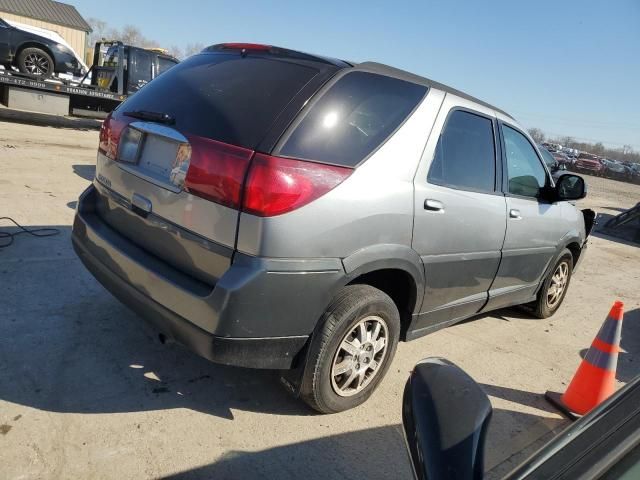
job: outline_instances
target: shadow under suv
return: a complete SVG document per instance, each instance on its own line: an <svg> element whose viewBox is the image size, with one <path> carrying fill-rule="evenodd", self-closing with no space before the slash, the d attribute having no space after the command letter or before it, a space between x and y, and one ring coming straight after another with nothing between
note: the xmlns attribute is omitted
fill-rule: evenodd
<svg viewBox="0 0 640 480"><path fill-rule="evenodd" d="M592 220L567 201L585 196L584 183L579 176L563 175L555 184L531 139L509 115L485 103L430 80L383 65L368 62L357 65L270 46L247 44L217 44L177 65L120 105L101 126L95 182L80 196L71 239L77 254L94 276L119 299L155 326L164 338L173 339L214 362L245 367L282 369L284 382L319 412L337 412L358 405L369 397L389 368L399 340L411 340L484 311L525 303L538 318L552 315L563 301L573 271L583 252Z"/></svg>

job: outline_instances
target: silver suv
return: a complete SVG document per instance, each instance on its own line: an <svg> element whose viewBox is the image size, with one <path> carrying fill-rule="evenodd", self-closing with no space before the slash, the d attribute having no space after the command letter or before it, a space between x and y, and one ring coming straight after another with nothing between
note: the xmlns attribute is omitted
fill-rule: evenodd
<svg viewBox="0 0 640 480"><path fill-rule="evenodd" d="M533 142L512 117L492 106L433 81L377 63L354 64L264 45L220 44L208 48L163 74L119 106L104 122L100 135L95 181L80 197L73 229L73 246L84 264L107 289L162 332L160 338L174 340L213 362L239 366L282 370L285 384L319 412L337 412L363 403L385 376L400 340L414 339L482 312L525 303L536 317L550 317L563 301L573 271L583 253L593 216L578 211L570 201L586 195L582 178L565 174L555 184Z"/></svg>

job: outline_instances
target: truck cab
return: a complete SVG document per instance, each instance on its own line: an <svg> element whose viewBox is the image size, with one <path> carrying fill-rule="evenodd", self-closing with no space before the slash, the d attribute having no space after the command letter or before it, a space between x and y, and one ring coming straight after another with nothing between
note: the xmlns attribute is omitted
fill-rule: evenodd
<svg viewBox="0 0 640 480"><path fill-rule="evenodd" d="M91 83L99 88L123 95L131 95L155 78L179 62L176 58L167 53L165 49L148 49L126 45L119 41L97 42L94 51L93 73Z"/></svg>

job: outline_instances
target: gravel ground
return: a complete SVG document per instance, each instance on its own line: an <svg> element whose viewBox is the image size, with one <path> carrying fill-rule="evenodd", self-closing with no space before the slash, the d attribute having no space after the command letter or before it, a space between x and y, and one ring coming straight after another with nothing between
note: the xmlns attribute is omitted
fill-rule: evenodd
<svg viewBox="0 0 640 480"><path fill-rule="evenodd" d="M216 366L175 345L161 346L138 318L101 287L85 270L71 250L69 238L75 200L93 176L98 132L0 123L0 216L10 216L28 227L44 226L59 228L60 235L48 238L16 237L15 244L0 253L0 479L74 478L93 479L165 478L301 478L388 479L411 478L400 423L402 388L413 365L425 356L442 355L462 366L488 392L495 410L488 438L486 465L490 478L497 478L568 424L542 397L547 389L563 391L578 365L581 352L588 347L615 298L627 303L618 376L620 386L640 372L640 258L638 247L601 236L592 237L587 256L575 275L563 306L551 320L533 320L516 310L506 310L479 317L399 347L389 374L371 400L355 410L329 416L316 415L279 387L276 373ZM613 214L640 201L640 186L589 177L590 196L579 204ZM0 221L0 230L14 230Z"/></svg>

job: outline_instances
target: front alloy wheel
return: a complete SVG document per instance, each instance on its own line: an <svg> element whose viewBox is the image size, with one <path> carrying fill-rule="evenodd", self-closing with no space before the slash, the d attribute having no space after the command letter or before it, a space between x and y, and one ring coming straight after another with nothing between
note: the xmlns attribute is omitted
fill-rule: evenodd
<svg viewBox="0 0 640 480"><path fill-rule="evenodd" d="M25 57L24 65L27 71L33 75L44 76L48 74L50 70L51 66L49 60L41 54L37 53L31 53Z"/></svg>
<svg viewBox="0 0 640 480"><path fill-rule="evenodd" d="M569 266L567 261L562 261L556 268L552 276L550 285L547 291L546 300L548 308L552 309L558 305L562 298L569 279Z"/></svg>
<svg viewBox="0 0 640 480"><path fill-rule="evenodd" d="M573 267L573 255L568 249L564 249L561 253L551 271L545 279L538 293L536 300L529 305L537 318L547 318L553 315L561 305L566 295L572 275Z"/></svg>
<svg viewBox="0 0 640 480"><path fill-rule="evenodd" d="M43 78L48 78L54 73L55 67L53 58L46 52L39 48L32 47L23 49L18 55L16 63L21 73L27 74Z"/></svg>

